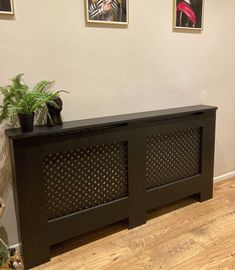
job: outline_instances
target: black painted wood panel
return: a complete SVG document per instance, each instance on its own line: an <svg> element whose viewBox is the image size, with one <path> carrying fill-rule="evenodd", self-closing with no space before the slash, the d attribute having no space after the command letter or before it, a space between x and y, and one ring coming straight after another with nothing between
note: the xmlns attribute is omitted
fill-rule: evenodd
<svg viewBox="0 0 235 270"><path fill-rule="evenodd" d="M49 250L50 246L80 234L123 219L129 219L129 228L133 228L146 222L146 215L147 211L165 204L197 193L201 202L213 196L213 175L216 107L202 105L194 106L125 115L68 122L61 127L35 127L34 132L22 133L20 129L7 130L6 133L10 141L13 175L14 196L16 205L18 229L20 238L25 270L50 260Z"/></svg>

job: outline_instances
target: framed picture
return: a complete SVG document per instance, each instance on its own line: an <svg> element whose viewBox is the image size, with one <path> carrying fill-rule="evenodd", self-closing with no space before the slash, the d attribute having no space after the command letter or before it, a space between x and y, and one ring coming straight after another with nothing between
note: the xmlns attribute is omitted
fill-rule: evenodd
<svg viewBox="0 0 235 270"><path fill-rule="evenodd" d="M203 16L203 0L174 0L174 25L173 25L175 29L183 29L198 30L202 30Z"/></svg>
<svg viewBox="0 0 235 270"><path fill-rule="evenodd" d="M13 0L0 0L0 14L14 14L13 5Z"/></svg>
<svg viewBox="0 0 235 270"><path fill-rule="evenodd" d="M127 25L128 23L128 14L129 10L128 9L129 7L128 0L85 0L86 17L86 21L89 23L101 23L112 24Z"/></svg>

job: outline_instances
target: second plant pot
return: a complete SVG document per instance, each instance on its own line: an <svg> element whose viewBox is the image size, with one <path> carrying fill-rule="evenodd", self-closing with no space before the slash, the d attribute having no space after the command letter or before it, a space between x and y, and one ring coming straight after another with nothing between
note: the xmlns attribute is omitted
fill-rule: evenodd
<svg viewBox="0 0 235 270"><path fill-rule="evenodd" d="M36 114L32 113L28 114L23 114L17 113L20 124L22 132L28 132L33 131L34 115Z"/></svg>

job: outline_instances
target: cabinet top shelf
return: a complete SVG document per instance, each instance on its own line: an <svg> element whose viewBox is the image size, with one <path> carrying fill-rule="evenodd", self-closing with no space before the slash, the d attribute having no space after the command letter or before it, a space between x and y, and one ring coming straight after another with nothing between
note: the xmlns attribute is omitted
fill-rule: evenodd
<svg viewBox="0 0 235 270"><path fill-rule="evenodd" d="M35 126L33 131L25 133L19 128L8 129L5 131L7 136L11 139L24 139L36 137L43 137L55 135L60 135L77 132L80 130L98 128L108 126L123 125L136 122L148 121L152 119L157 120L176 118L201 114L205 113L209 111L215 111L218 107L203 105L196 105L194 106L190 106L150 111L135 113L113 116L102 117L89 119L85 119L65 122L62 126L51 127L41 126Z"/></svg>

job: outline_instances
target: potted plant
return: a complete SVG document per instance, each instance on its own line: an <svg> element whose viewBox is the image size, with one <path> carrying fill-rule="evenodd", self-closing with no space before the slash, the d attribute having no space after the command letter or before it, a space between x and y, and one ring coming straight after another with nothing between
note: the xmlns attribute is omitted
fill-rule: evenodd
<svg viewBox="0 0 235 270"><path fill-rule="evenodd" d="M53 93L49 91L49 89L53 82L45 81L40 81L31 91L29 86L24 83L22 79L23 74L19 74L11 80L12 84L4 87L0 87L0 92L3 96L3 101L0 107L0 124L13 116L17 115L19 120L22 131L25 132L32 131L35 113L36 112L42 109L47 110L47 105L49 104L52 106L57 107L55 100L59 95L59 93L63 91L58 91Z"/></svg>

